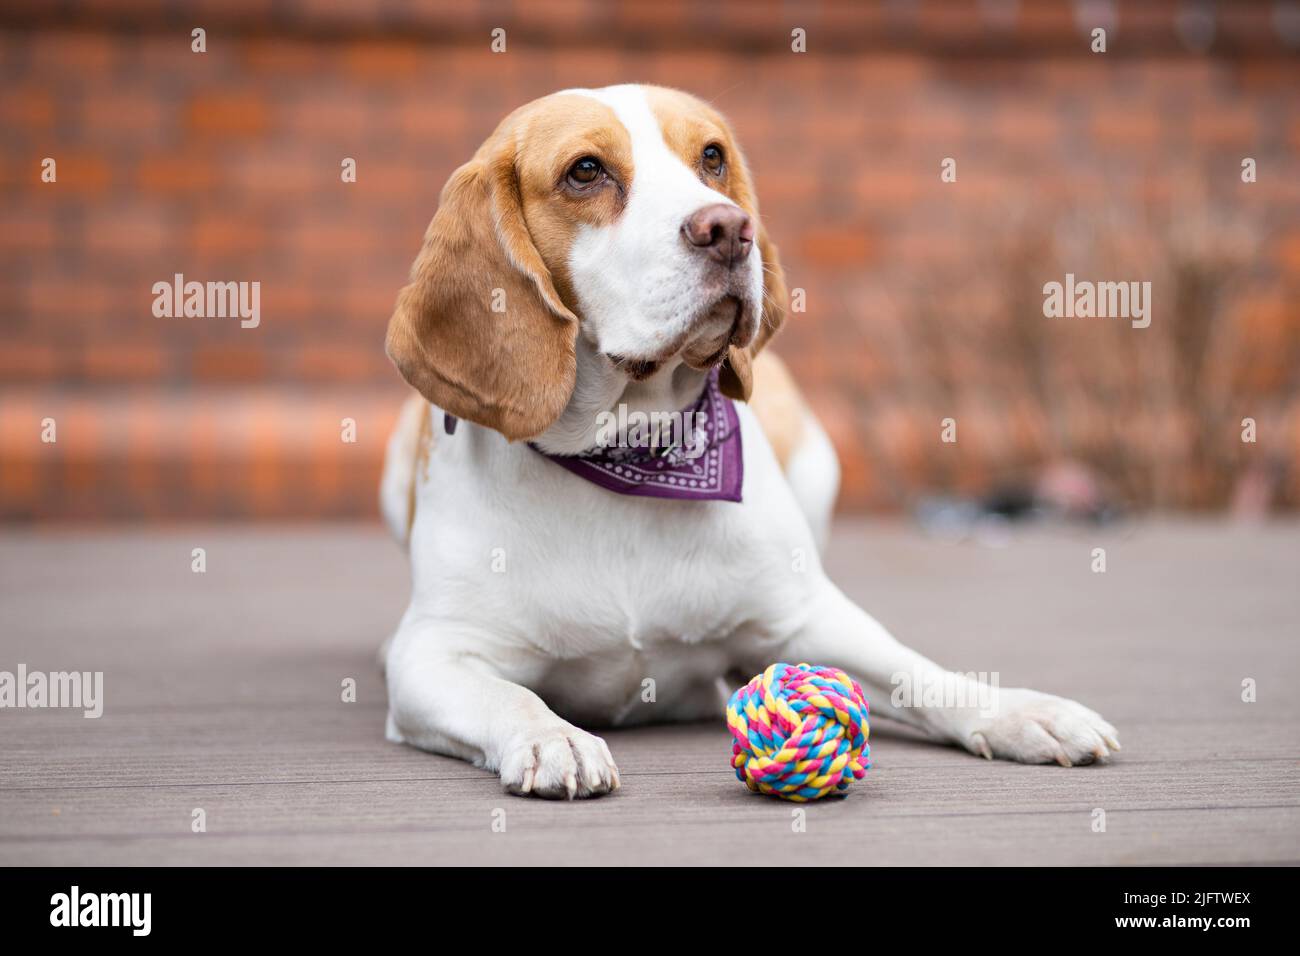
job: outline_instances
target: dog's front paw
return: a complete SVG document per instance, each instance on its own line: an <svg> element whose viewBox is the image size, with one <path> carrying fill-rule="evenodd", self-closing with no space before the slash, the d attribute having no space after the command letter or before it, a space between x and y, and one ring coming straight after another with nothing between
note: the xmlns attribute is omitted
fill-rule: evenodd
<svg viewBox="0 0 1300 956"><path fill-rule="evenodd" d="M605 740L569 725L562 724L521 734L507 747L500 765L500 775L505 789L513 794L537 796L550 799L569 799L599 796L619 788L621 780Z"/></svg>
<svg viewBox="0 0 1300 956"><path fill-rule="evenodd" d="M1120 748L1115 728L1093 711L1072 700L1025 689L1000 689L996 695L992 716L978 718L964 733L961 742L970 751L990 759L996 757L1024 763L1056 763L1068 767L1105 759Z"/></svg>

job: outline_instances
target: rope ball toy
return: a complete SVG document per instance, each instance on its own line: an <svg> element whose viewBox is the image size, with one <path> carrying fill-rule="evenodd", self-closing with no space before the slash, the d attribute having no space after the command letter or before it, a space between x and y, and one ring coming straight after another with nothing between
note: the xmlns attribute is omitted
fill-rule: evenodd
<svg viewBox="0 0 1300 956"><path fill-rule="evenodd" d="M732 694L727 706L727 722L733 738L733 765L737 777L751 790L799 802L819 799L830 793L843 793L853 780L861 780L869 768L868 723L869 704L857 682L837 668L775 663Z"/></svg>

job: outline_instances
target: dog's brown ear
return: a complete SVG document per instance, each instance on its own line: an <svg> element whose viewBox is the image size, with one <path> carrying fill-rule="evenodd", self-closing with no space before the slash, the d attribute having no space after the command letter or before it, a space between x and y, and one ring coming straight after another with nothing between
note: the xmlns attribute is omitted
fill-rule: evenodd
<svg viewBox="0 0 1300 956"><path fill-rule="evenodd" d="M515 162L515 140L504 124L467 164L457 169L443 189L439 207L427 231L408 284L401 291L387 330L386 351L408 383L435 405L454 416L497 430L511 440L535 437L558 418L573 391L576 371L574 344L579 321L563 304L525 225Z"/></svg>
<svg viewBox="0 0 1300 956"><path fill-rule="evenodd" d="M764 276L763 301L758 334L751 345L743 349L732 346L720 372L720 386L723 393L737 400L748 401L753 389L752 360L785 321L788 294L783 271L776 248L760 225L757 241L759 246Z"/></svg>

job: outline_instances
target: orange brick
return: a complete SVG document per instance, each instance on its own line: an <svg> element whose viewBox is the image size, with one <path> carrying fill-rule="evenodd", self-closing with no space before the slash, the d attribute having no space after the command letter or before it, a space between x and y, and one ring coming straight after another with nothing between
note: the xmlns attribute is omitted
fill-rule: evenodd
<svg viewBox="0 0 1300 956"><path fill-rule="evenodd" d="M319 73L325 64L320 45L302 40L297 40L278 34L272 37L250 39L241 45L240 53L246 66L254 71L291 76L313 75Z"/></svg>
<svg viewBox="0 0 1300 956"><path fill-rule="evenodd" d="M819 5L817 33L840 39L842 47L844 41L866 41L879 36L896 23L897 10L883 4L837 3Z"/></svg>
<svg viewBox="0 0 1300 956"><path fill-rule="evenodd" d="M412 21L433 26L445 31L449 34L458 34L478 29L491 19L491 8L486 8L483 4L473 3L449 4L438 0L412 0L404 5ZM562 5L567 0L561 0Z"/></svg>
<svg viewBox="0 0 1300 956"><path fill-rule="evenodd" d="M819 194L823 186L821 178L812 172L802 171L783 171L777 174L765 176L758 179L757 184L758 192L764 213L776 209L779 204L798 204L813 201Z"/></svg>
<svg viewBox="0 0 1300 956"><path fill-rule="evenodd" d="M260 382L267 380L267 348L260 343L250 341L248 344L203 345L194 350L190 373L194 379L200 382L222 384ZM254 330L244 330L246 335L257 335Z"/></svg>
<svg viewBox="0 0 1300 956"><path fill-rule="evenodd" d="M149 35L139 35L129 49L129 74L133 77L184 77L189 84L201 86L209 82L220 82L234 72L232 51L239 45L226 27L205 14L191 3L187 5L188 18ZM197 53L192 50L192 30L200 25L207 28L207 53ZM232 11L228 11L221 19L228 22ZM160 0L147 0L156 4ZM239 0L232 0L231 7Z"/></svg>
<svg viewBox="0 0 1300 956"><path fill-rule="evenodd" d="M287 196L304 196L339 182L340 164L344 153L338 152L333 155L322 155L320 149L266 148L254 147L228 159L221 168L233 194L243 199L282 199Z"/></svg>
<svg viewBox="0 0 1300 956"><path fill-rule="evenodd" d="M914 146L931 147L945 155L952 155L963 143L970 128L970 118L965 112L947 107L937 108L931 107L926 109L913 111L907 115L900 126L907 145ZM888 113L881 115L870 115L867 119L867 131L883 124L893 140L895 126L888 123Z"/></svg>
<svg viewBox="0 0 1300 956"><path fill-rule="evenodd" d="M375 276L366 282L351 282L335 297L341 309L351 320L351 324L358 328L374 330L385 324L394 307L398 291L406 281L406 273L402 271L389 277Z"/></svg>
<svg viewBox="0 0 1300 956"><path fill-rule="evenodd" d="M1044 88L1057 92L1076 93L1081 90L1105 91L1114 78L1108 61L1104 62L1105 56L1071 56L1049 59L1042 63L1037 70ZM1027 22L1026 14L1031 17L1036 10L1040 11L1044 8L1058 5L1046 4L1028 4L1023 6L1022 21ZM1087 37L1079 41L1086 49Z"/></svg>
<svg viewBox="0 0 1300 956"><path fill-rule="evenodd" d="M1276 242L1276 254L1279 264L1284 271L1294 276L1300 275L1300 232L1293 231L1286 234Z"/></svg>
<svg viewBox="0 0 1300 956"><path fill-rule="evenodd" d="M195 224L191 236L193 247L200 257L205 259L260 255L268 245L266 225L256 214L230 215L223 211L204 212Z"/></svg>
<svg viewBox="0 0 1300 956"><path fill-rule="evenodd" d="M152 142L157 140L161 131L168 126L165 116L164 99L158 95L158 91L145 86L127 90L111 85L87 90L78 103L76 113L81 126L96 143L123 140Z"/></svg>
<svg viewBox="0 0 1300 956"><path fill-rule="evenodd" d="M1193 142L1201 146L1224 146L1246 148L1256 142L1257 128L1254 115L1250 110L1224 103L1207 109L1193 111L1190 118L1190 131Z"/></svg>
<svg viewBox="0 0 1300 956"><path fill-rule="evenodd" d="M602 12L602 4L597 0L552 0L544 4L520 4L511 20L519 25L521 29L541 31L552 36L580 34L590 29ZM658 3L655 7L672 8L672 3ZM649 7L650 4L628 4L634 7Z"/></svg>
<svg viewBox="0 0 1300 956"><path fill-rule="evenodd" d="M113 317L123 297L123 292L117 285L108 285L103 282L59 276L40 275L29 279L26 285L27 293L24 304L27 315L42 336L75 336L79 341L84 337L86 324L99 322ZM147 286L139 292L142 309L147 310L150 301Z"/></svg>
<svg viewBox="0 0 1300 956"><path fill-rule="evenodd" d="M81 356L82 374L90 381L133 382L146 382L158 379L164 374L167 367L166 355L160 347L139 344L128 346L99 344L87 346Z"/></svg>
<svg viewBox="0 0 1300 956"><path fill-rule="evenodd" d="M373 381L384 374L390 367L379 344L379 336L375 335L373 347L368 349L358 346L310 344L294 350L290 360L290 368L295 378L334 384Z"/></svg>
<svg viewBox="0 0 1300 956"><path fill-rule="evenodd" d="M419 102L404 102L386 120L404 139L420 141L435 140L462 139L470 134L470 124L466 104L458 101L427 98ZM464 159L468 159L474 147L470 146L462 154Z"/></svg>
<svg viewBox="0 0 1300 956"><path fill-rule="evenodd" d="M194 0L193 4L200 23L203 16L220 15L224 17L237 16L242 23L269 24L273 18L276 0ZM212 49L210 40L208 49Z"/></svg>
<svg viewBox="0 0 1300 956"><path fill-rule="evenodd" d="M11 200L0 207L0 251L7 255L16 256L20 255L41 256L49 255L54 249L58 236L55 222L48 209L42 210L41 206L25 204L21 206Z"/></svg>
<svg viewBox="0 0 1300 956"><path fill-rule="evenodd" d="M864 266L873 258L876 248L865 226L854 227L845 225L837 227L831 226L812 227L804 231L798 241L799 253L810 261L821 266Z"/></svg>
<svg viewBox="0 0 1300 956"><path fill-rule="evenodd" d="M1055 147L1061 132L1060 110L1051 104L1016 104L1008 103L994 111L990 127L992 133L1000 141L1008 145L1023 146L1046 150Z"/></svg>
<svg viewBox="0 0 1300 956"><path fill-rule="evenodd" d="M301 428L301 423L287 423L275 407L260 401L247 420L248 442L247 447L249 459L246 472L249 478L248 494L253 511L258 514L275 514L282 506L284 463L280 451L293 432Z"/></svg>
<svg viewBox="0 0 1300 956"><path fill-rule="evenodd" d="M189 104L187 114L189 127L195 132L206 135L225 136L256 136L264 133L269 124L269 113L265 100L255 92L221 92L211 91L196 95Z"/></svg>
<svg viewBox="0 0 1300 956"><path fill-rule="evenodd" d="M71 152L58 148L52 148L42 156L33 157L30 169L23 171L28 183L38 189L50 191L44 195L55 196L66 194L91 195L101 193L110 186L114 177L111 165L103 155ZM55 160L56 180L53 184L41 181L42 161L47 156Z"/></svg>
<svg viewBox="0 0 1300 956"><path fill-rule="evenodd" d="M658 2L650 3L613 5L609 9L621 27L640 32L678 34L687 31L689 23L687 6L679 2ZM581 28L597 11L589 0L568 3L568 19L572 27ZM543 11L538 7L538 14Z"/></svg>
<svg viewBox="0 0 1300 956"><path fill-rule="evenodd" d="M54 100L48 90L28 87L11 88L0 91L0 124L10 127L37 129L46 129L53 125L56 114Z"/></svg>
<svg viewBox="0 0 1300 956"><path fill-rule="evenodd" d="M60 31L46 32L37 31L29 37L28 48L33 64L41 75L63 80L70 76L106 76L118 62L120 47L111 34L102 33Z"/></svg>
<svg viewBox="0 0 1300 956"><path fill-rule="evenodd" d="M330 218L321 217L297 222L289 227L286 237L290 254L303 256L307 261L336 260L356 261L360 257L368 255L377 247L378 238L374 230L365 225L350 221L346 217Z"/></svg>
<svg viewBox="0 0 1300 956"><path fill-rule="evenodd" d="M111 203L95 205L86 212L81 240L87 252L93 256L113 260L128 258L155 261L173 249L178 238L164 209L140 204ZM160 274L159 280L170 277Z"/></svg>
<svg viewBox="0 0 1300 956"><path fill-rule="evenodd" d="M266 282L261 287L260 307L263 323L292 324L310 319L319 314L320 300L315 284L299 280L298 282Z"/></svg>
<svg viewBox="0 0 1300 956"><path fill-rule="evenodd" d="M141 160L137 173L137 184L144 190L154 192L171 192L198 193L210 189L216 180L215 168L208 159L196 154L182 155L156 155Z"/></svg>
<svg viewBox="0 0 1300 956"><path fill-rule="evenodd" d="M940 171L939 158L933 160L931 170L926 170L926 174L932 176L928 182L920 172L883 169L867 169L855 178L853 185L855 194L869 205L909 204L925 191L936 193L942 188L954 189L961 188L961 167L959 162L958 184L945 184L940 182L939 175Z"/></svg>
<svg viewBox="0 0 1300 956"><path fill-rule="evenodd" d="M561 89L573 86L592 87L621 82L617 77L626 69L622 52L616 49L584 48L575 50L553 64L555 87ZM669 54L656 52L650 65L652 80L666 81L662 73L669 68L665 62ZM695 81L704 86L708 85L708 78L697 77ZM696 68L707 72L707 65L696 62Z"/></svg>
<svg viewBox="0 0 1300 956"><path fill-rule="evenodd" d="M1192 97L1200 98L1217 83L1221 83L1228 79L1226 71L1211 58L1199 56L1183 58L1154 58L1124 64L1124 69L1117 74L1121 82L1118 89L1131 93L1148 89L1159 95L1169 94L1177 96L1180 102Z"/></svg>
<svg viewBox="0 0 1300 956"><path fill-rule="evenodd" d="M58 446L40 442L41 420L49 414L47 407L38 401L6 396L6 400L0 403L0 461L4 461L4 467L0 469L0 518L29 517L40 495L40 479L46 459L53 456Z"/></svg>
<svg viewBox="0 0 1300 956"><path fill-rule="evenodd" d="M311 142L328 138L336 141L361 140L374 123L377 108L355 89L347 89L329 97L322 92L287 99L282 106L283 118L280 128L283 133L300 137L309 137Z"/></svg>
<svg viewBox="0 0 1300 956"><path fill-rule="evenodd" d="M1103 107L1095 112L1089 129L1099 143L1107 146L1136 147L1153 150L1160 139L1162 122L1154 107L1136 101L1129 108Z"/></svg>
<svg viewBox="0 0 1300 956"><path fill-rule="evenodd" d="M967 46L980 41L984 37L985 25L974 0L948 0L943 5L923 4L918 5L916 21L919 33L929 42L947 45L958 45Z"/></svg>
<svg viewBox="0 0 1300 956"><path fill-rule="evenodd" d="M0 380L9 383L26 382L56 382L56 377L66 371L65 354L63 350L47 345L10 341L0 348Z"/></svg>
<svg viewBox="0 0 1300 956"><path fill-rule="evenodd" d="M1244 89L1253 93L1274 94L1290 97L1300 85L1300 69L1294 59L1274 58L1262 59L1243 59L1236 64L1238 81Z"/></svg>
<svg viewBox="0 0 1300 956"><path fill-rule="evenodd" d="M790 29L786 27L786 17L776 4L753 3L748 0L720 0L711 6L716 8L718 23L727 25L733 33L752 37L773 38L788 50Z"/></svg>
<svg viewBox="0 0 1300 956"><path fill-rule="evenodd" d="M347 71L365 80L381 80L408 83L435 69L436 62L433 56L420 47L408 42L380 41L357 41L348 45L344 54L344 66Z"/></svg>
<svg viewBox="0 0 1300 956"><path fill-rule="evenodd" d="M369 211L374 209L376 203L408 203L422 208L430 218L436 209L442 181L439 171L416 165L395 165L377 156L375 163L364 157L356 157L358 161L358 177L356 183L339 185L340 196L350 203ZM391 222L385 222L384 229L391 229Z"/></svg>

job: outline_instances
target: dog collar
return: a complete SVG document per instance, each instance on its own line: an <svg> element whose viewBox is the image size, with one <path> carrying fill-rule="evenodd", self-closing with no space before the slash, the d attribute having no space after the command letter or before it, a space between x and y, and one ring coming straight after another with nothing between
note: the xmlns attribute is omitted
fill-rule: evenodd
<svg viewBox="0 0 1300 956"><path fill-rule="evenodd" d="M743 463L740 423L734 403L720 392L717 369L713 370L698 401L671 418L672 443L653 445L648 427L642 427L640 436L631 414L620 419L615 442L577 455L554 455L532 446L538 453L589 482L619 494L679 500L718 500L736 502L742 501Z"/></svg>
<svg viewBox="0 0 1300 956"><path fill-rule="evenodd" d="M645 434L638 438L633 421L619 421L618 442L576 455L551 454L530 443L529 447L544 457L593 484L619 494L679 500L716 500L736 502L742 501L743 453L739 419L733 401L721 393L716 368L710 375L700 399L673 418L674 443L667 445L653 444ZM444 431L449 435L454 434L459 419L447 412L444 416Z"/></svg>

